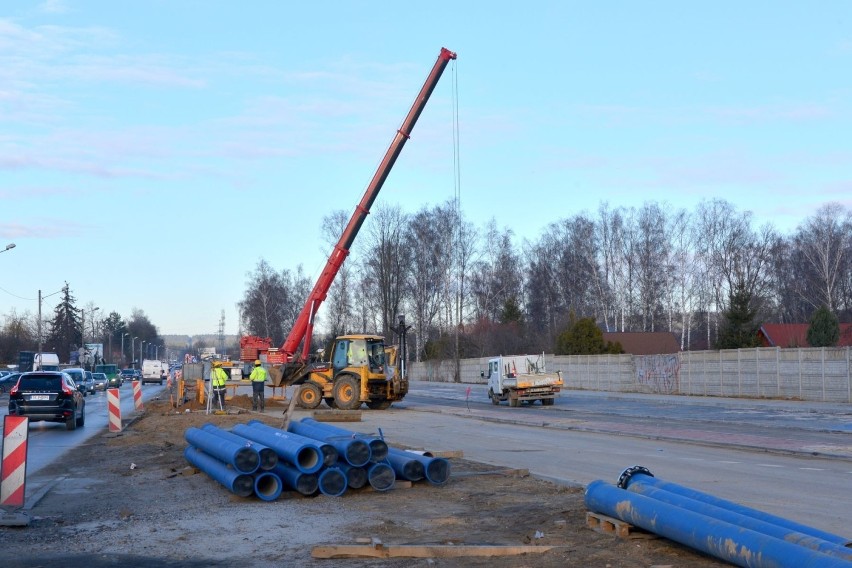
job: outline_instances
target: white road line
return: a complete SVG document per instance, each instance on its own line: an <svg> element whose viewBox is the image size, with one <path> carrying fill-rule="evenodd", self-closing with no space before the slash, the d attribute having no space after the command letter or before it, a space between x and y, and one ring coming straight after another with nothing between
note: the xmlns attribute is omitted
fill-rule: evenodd
<svg viewBox="0 0 852 568"><path fill-rule="evenodd" d="M757 466L766 467L770 467L779 468L783 467L783 466L776 464L756 464Z"/></svg>
<svg viewBox="0 0 852 568"><path fill-rule="evenodd" d="M824 469L820 468L801 467L797 469L808 471L825 471Z"/></svg>

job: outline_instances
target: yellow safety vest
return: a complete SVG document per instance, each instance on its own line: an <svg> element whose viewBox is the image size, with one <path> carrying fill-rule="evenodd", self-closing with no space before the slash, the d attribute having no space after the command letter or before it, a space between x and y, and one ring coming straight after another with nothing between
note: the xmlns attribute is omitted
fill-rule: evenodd
<svg viewBox="0 0 852 568"><path fill-rule="evenodd" d="M267 373L265 369L260 366L256 366L252 371L249 377L250 381L255 382L265 382L267 377Z"/></svg>
<svg viewBox="0 0 852 568"><path fill-rule="evenodd" d="M227 381L227 375L223 369L219 368L214 368L212 372L212 383L214 387L224 387Z"/></svg>

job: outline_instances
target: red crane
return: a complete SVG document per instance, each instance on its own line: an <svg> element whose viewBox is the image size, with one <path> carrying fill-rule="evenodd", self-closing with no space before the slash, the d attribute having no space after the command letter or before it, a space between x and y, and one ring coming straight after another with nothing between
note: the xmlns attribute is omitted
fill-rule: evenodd
<svg viewBox="0 0 852 568"><path fill-rule="evenodd" d="M312 333L315 317L337 274L349 253L352 244L393 166L449 61L456 59L456 54L443 47L439 56L405 119L396 134L364 194L351 217L339 240L333 249L322 272L308 297L291 330L277 353L269 353L271 339L249 336L241 338L241 360L254 360L262 353L268 354L268 362L273 364L292 363L303 364L309 360ZM297 351L302 343L301 354Z"/></svg>

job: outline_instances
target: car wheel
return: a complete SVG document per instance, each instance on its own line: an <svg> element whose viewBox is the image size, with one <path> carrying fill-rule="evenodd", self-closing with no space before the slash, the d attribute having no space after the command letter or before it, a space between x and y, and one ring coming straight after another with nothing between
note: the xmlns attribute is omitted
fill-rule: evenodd
<svg viewBox="0 0 852 568"><path fill-rule="evenodd" d="M66 420L66 428L68 431L72 431L76 429L77 427L77 419L74 413L67 419Z"/></svg>
<svg viewBox="0 0 852 568"><path fill-rule="evenodd" d="M76 424L79 427L83 427L85 424L85 405L81 410L80 417L77 419Z"/></svg>

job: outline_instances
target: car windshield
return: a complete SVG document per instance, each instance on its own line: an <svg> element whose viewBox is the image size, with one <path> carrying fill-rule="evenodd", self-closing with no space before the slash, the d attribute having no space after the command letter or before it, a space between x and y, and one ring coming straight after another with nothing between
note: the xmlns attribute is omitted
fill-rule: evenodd
<svg viewBox="0 0 852 568"><path fill-rule="evenodd" d="M94 373L93 375L95 379L100 380L104 380L107 378L105 373Z"/></svg>
<svg viewBox="0 0 852 568"><path fill-rule="evenodd" d="M30 377L24 377L19 380L19 390L53 391L57 391L61 389L61 378L57 376L46 377L42 376L34 376Z"/></svg>
<svg viewBox="0 0 852 568"><path fill-rule="evenodd" d="M71 376L75 381L79 381L83 379L84 375L84 372L79 370L66 370L65 372Z"/></svg>

